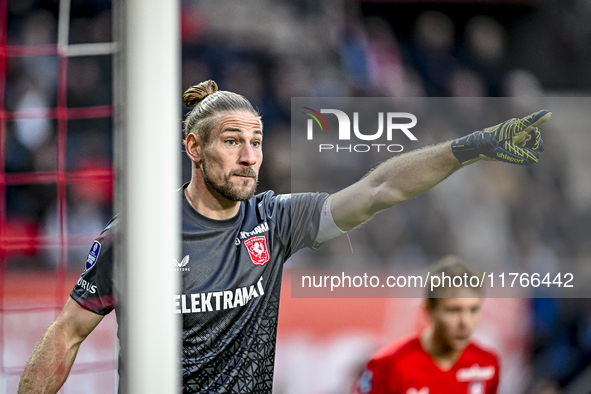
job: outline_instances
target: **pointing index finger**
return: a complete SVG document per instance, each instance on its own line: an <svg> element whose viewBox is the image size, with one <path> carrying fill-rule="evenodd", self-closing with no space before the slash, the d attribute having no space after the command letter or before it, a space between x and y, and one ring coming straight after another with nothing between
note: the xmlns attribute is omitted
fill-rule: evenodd
<svg viewBox="0 0 591 394"><path fill-rule="evenodd" d="M552 112L544 109L530 115L532 117L530 125L523 130L517 133L513 138L512 143L520 147L524 146L528 139L529 133L536 127L546 122L552 116Z"/></svg>

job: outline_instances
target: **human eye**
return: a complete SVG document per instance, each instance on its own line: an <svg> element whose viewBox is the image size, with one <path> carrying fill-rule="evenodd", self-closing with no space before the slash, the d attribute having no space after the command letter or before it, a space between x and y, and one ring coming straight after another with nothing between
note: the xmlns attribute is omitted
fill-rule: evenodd
<svg viewBox="0 0 591 394"><path fill-rule="evenodd" d="M460 308L456 307L450 307L446 309L449 314L458 314L460 312Z"/></svg>
<svg viewBox="0 0 591 394"><path fill-rule="evenodd" d="M257 140L252 142L252 146L256 148L260 148L262 144L262 141Z"/></svg>
<svg viewBox="0 0 591 394"><path fill-rule="evenodd" d="M237 145L238 143L235 139L231 138L229 138L224 141L224 142L226 145L233 146Z"/></svg>

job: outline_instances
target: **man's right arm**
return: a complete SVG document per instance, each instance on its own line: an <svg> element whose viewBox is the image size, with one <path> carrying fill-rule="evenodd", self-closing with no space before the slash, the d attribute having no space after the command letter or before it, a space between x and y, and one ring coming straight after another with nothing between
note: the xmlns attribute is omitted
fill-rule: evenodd
<svg viewBox="0 0 591 394"><path fill-rule="evenodd" d="M70 297L61 313L46 331L39 342L26 366L19 385L18 393L56 393L66 380L76 356L79 347L82 342L102 320L103 316L83 308Z"/></svg>
<svg viewBox="0 0 591 394"><path fill-rule="evenodd" d="M521 119L510 119L498 125L480 130L459 139L427 147L394 157L382 163L356 183L334 194L331 209L334 222L339 229L347 231L366 221L379 211L393 206L421 194L439 183L464 165L469 164L481 159L500 161L511 163L533 165L538 161L539 153L544 150L540 132L537 126L548 120L552 114L546 110L542 110ZM519 137L522 141L523 147L512 143Z"/></svg>

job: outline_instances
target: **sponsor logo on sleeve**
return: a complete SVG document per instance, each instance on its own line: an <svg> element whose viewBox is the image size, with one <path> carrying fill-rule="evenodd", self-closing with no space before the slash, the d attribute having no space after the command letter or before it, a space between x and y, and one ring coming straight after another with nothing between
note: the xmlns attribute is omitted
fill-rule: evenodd
<svg viewBox="0 0 591 394"><path fill-rule="evenodd" d="M92 294L96 294L97 287L94 282L89 282L80 277L77 282L77 286L78 286L85 290L85 293L88 292Z"/></svg>
<svg viewBox="0 0 591 394"><path fill-rule="evenodd" d="M243 242L249 254L251 260L254 265L264 265L270 260L270 256L268 248L266 235L257 235L259 236L254 236L247 239Z"/></svg>
<svg viewBox="0 0 591 394"><path fill-rule="evenodd" d="M85 265L85 270L88 270L93 267L97 260L100 252L101 247L101 243L97 241L95 241L92 246L87 257Z"/></svg>

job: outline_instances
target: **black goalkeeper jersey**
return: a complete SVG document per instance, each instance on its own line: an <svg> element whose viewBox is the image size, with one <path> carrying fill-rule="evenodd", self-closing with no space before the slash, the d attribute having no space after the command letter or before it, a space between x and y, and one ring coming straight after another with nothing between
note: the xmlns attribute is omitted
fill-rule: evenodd
<svg viewBox="0 0 591 394"><path fill-rule="evenodd" d="M173 310L182 317L182 368L184 393L271 393L272 389L279 301L283 263L292 254L301 248L313 246L318 230L321 208L328 195L323 193L311 193L287 195L275 195L271 190L242 203L238 215L228 220L215 220L204 217L192 208L182 193L182 256L163 263L168 264L182 276L182 294L176 295ZM113 296L113 263L112 240L117 223L115 218L107 226L91 247L86 263L86 267L70 296L86 309L105 315L117 306Z"/></svg>

